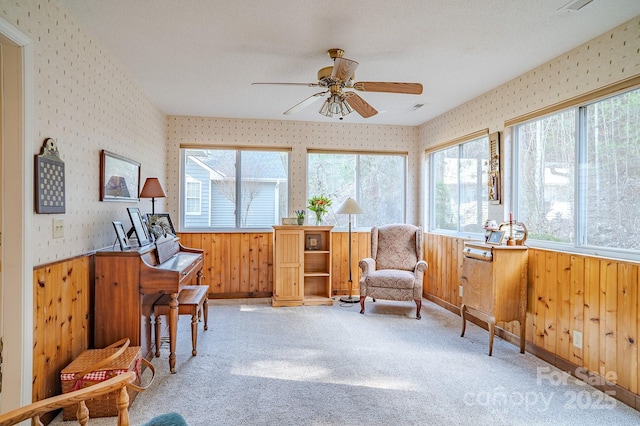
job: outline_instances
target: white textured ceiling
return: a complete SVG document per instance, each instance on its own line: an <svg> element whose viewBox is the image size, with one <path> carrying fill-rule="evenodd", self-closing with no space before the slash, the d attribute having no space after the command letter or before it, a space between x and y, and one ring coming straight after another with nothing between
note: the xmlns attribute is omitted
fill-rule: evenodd
<svg viewBox="0 0 640 426"><path fill-rule="evenodd" d="M333 64L325 52L331 48L343 48L346 57L360 63L355 75L355 81L382 81L421 82L424 87L423 95L409 95L357 92L380 112L377 116L364 120L354 111L343 122L408 125L418 125L547 61L640 14L640 0L595 0L579 11L569 11L563 7L569 0L249 0L58 0L94 39L104 46L159 107L168 115L178 115L329 122L338 120L319 115L320 101L294 115L283 116L284 111L320 90L316 87L292 86L252 86L251 82L316 82L317 70ZM413 110L414 104L425 104L421 109Z"/></svg>

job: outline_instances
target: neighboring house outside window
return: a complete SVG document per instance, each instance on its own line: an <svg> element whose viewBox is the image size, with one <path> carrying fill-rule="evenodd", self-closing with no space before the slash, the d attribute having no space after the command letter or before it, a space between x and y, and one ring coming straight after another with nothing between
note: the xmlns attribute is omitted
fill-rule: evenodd
<svg viewBox="0 0 640 426"><path fill-rule="evenodd" d="M317 195L324 194L332 200L332 204L322 224L346 228L348 224L348 215L334 214L346 198L353 197L364 210L364 214L352 215L352 226L365 227L378 226L391 223L403 223L405 219L406 167L407 153L332 152L309 150L307 157L307 199ZM307 223L312 224L316 223L312 212L308 211Z"/></svg>
<svg viewBox="0 0 640 426"><path fill-rule="evenodd" d="M185 212L183 227L187 229L221 229L252 228L256 229L267 228L280 223L280 219L288 213L288 182L289 156L287 151L216 149L193 149L183 148L182 152L185 195L181 201L181 209ZM194 181L200 184L200 213L195 215L196 209L193 205L195 198L189 189Z"/></svg>
<svg viewBox="0 0 640 426"><path fill-rule="evenodd" d="M429 216L430 229L437 232L454 233L464 232L469 233L482 233L484 224L488 216L488 190L487 179L489 155L489 140L487 135L479 138L471 140L429 153L428 160L430 173L429 186L430 201Z"/></svg>

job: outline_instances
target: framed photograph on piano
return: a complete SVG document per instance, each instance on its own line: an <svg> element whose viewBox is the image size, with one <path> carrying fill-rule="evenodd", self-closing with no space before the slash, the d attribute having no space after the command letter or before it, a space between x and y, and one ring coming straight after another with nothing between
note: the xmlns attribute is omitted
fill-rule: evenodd
<svg viewBox="0 0 640 426"><path fill-rule="evenodd" d="M176 232L171 219L169 213L157 213L153 214L147 214L147 221L150 226L159 226L163 232L163 235L169 234L176 235Z"/></svg>
<svg viewBox="0 0 640 426"><path fill-rule="evenodd" d="M151 243L150 236L145 225L141 214L139 208L135 207L128 207L127 210L133 226L133 229L135 233L140 247L145 246Z"/></svg>
<svg viewBox="0 0 640 426"><path fill-rule="evenodd" d="M130 249L131 247L125 231L122 222L118 221L112 221L113 225L115 229L117 237L121 250L124 251Z"/></svg>

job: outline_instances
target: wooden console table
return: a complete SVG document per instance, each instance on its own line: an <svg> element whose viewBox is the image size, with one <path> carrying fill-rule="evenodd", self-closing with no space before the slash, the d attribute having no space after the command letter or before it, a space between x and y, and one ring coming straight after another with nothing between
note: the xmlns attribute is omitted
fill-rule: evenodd
<svg viewBox="0 0 640 426"><path fill-rule="evenodd" d="M461 336L464 336L466 325L466 317L469 313L481 320L487 322L489 330L489 356L492 356L493 342L496 322L501 321L509 322L516 320L520 323L520 352L524 354L527 298L527 280L528 248L522 245L516 246L490 245L478 242L466 242L463 250L462 295L461 315L462 319L462 329Z"/></svg>

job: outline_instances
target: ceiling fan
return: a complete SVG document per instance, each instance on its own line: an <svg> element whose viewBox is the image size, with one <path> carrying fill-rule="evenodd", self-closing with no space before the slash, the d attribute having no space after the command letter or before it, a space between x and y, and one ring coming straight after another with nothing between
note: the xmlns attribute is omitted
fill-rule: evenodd
<svg viewBox="0 0 640 426"><path fill-rule="evenodd" d="M354 72L360 63L343 57L344 51L336 48L327 51L328 55L334 61L334 65L322 68L318 72L317 83L280 83L276 82L262 83L251 83L255 85L291 85L326 88L327 90L314 94L284 112L285 115L294 114L309 106L325 95L329 94L319 111L323 115L331 117L335 114L339 115L341 119L354 110L364 118L369 118L377 114L377 110L356 93L352 91L344 91L344 89L354 89L360 91L408 94L421 94L423 90L422 84L418 83L386 82L354 82Z"/></svg>

